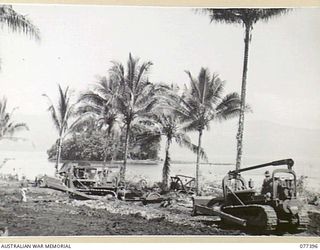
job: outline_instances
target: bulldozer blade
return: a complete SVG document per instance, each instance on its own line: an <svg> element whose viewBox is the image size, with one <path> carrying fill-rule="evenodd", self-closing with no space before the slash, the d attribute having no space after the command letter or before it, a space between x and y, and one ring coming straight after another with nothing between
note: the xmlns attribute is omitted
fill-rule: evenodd
<svg viewBox="0 0 320 250"><path fill-rule="evenodd" d="M242 226L246 226L246 220L239 218L235 216L231 215L227 213L222 212L218 206L210 208L202 205L195 205L194 208L196 213L198 213L204 215L219 216L219 217L228 221Z"/></svg>
<svg viewBox="0 0 320 250"><path fill-rule="evenodd" d="M223 201L224 199L225 198L221 197L205 196L196 196L192 198L193 200L193 204L196 205L200 205L207 206L211 203L213 204L215 200Z"/></svg>

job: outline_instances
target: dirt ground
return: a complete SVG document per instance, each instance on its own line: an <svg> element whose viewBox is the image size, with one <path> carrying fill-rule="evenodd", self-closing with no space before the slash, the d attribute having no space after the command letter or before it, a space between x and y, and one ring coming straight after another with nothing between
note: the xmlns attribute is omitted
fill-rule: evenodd
<svg viewBox="0 0 320 250"><path fill-rule="evenodd" d="M37 188L29 187L27 191L27 202L21 202L21 196L19 192L19 182L8 182L0 181L0 228L8 227L8 236L51 236L84 235L239 235L247 235L248 233L236 228L223 228L219 227L219 223L213 223L216 219L214 217L211 222L208 218L196 217L190 217L191 210L189 202L179 202L168 207L164 208L157 204L147 205L145 206L140 203L131 203L117 200L113 201L79 201L70 199L65 193L45 188ZM308 231L299 234L299 236L316 235Z"/></svg>

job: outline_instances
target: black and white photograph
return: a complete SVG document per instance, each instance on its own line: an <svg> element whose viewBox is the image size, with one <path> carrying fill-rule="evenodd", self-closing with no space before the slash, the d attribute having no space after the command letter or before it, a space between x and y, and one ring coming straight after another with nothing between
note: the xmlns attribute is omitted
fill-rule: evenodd
<svg viewBox="0 0 320 250"><path fill-rule="evenodd" d="M253 236L316 237L320 236L320 53L320 8L294 7L176 7L61 4L0 4L0 237L25 236L204 236Z"/></svg>

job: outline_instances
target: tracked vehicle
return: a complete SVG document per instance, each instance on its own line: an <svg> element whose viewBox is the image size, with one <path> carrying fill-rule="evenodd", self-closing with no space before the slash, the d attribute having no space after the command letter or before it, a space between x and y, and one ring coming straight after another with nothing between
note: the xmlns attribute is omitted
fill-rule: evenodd
<svg viewBox="0 0 320 250"><path fill-rule="evenodd" d="M210 215L219 216L224 223L232 223L259 230L273 230L280 228L287 230L305 230L309 221L307 212L303 206L303 202L297 198L297 181L296 175L293 169L294 161L291 159L286 159L231 171L222 179L223 196L211 198L198 196L193 198L193 215ZM263 189L263 193L257 194L252 185L251 180L248 183L248 185L240 173L269 166L279 166L286 165L288 167L274 170L268 183L266 183L267 187Z"/></svg>
<svg viewBox="0 0 320 250"><path fill-rule="evenodd" d="M102 196L110 194L117 197L117 192L119 188L120 170L120 166L116 165L108 165L106 166L100 163L78 162L66 162L62 167L59 172L62 177L62 181L67 187L86 194L89 195L98 195Z"/></svg>

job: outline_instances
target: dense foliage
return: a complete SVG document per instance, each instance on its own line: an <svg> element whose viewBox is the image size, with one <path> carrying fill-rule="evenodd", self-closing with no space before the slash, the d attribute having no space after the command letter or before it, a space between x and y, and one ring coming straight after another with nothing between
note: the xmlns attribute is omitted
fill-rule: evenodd
<svg viewBox="0 0 320 250"><path fill-rule="evenodd" d="M62 142L61 160L76 160L99 161L123 160L124 152L124 137L121 138L121 143L106 137L104 133L100 131L95 131L88 133L74 134L69 138ZM129 150L129 158L137 160L156 159L158 158L158 152L160 148L160 145L158 141L154 141L146 145L136 140L131 140ZM47 151L49 159L56 159L57 151L57 144L55 144Z"/></svg>

